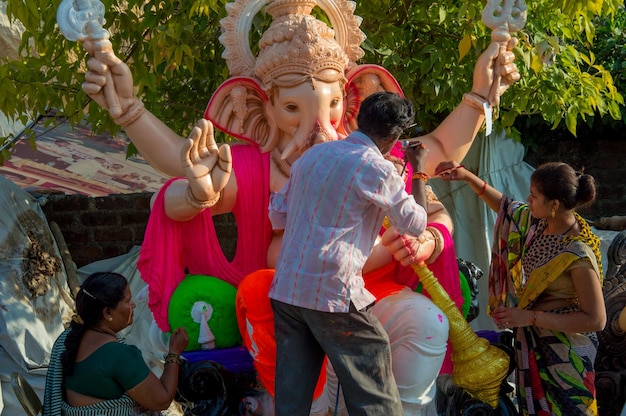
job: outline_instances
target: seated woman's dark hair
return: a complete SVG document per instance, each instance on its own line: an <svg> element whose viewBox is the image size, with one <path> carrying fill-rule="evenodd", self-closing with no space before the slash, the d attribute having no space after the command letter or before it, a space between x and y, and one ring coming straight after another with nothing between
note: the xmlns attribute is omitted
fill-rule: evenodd
<svg viewBox="0 0 626 416"><path fill-rule="evenodd" d="M377 92L367 97L361 104L357 118L358 130L365 134L373 140L377 142L391 138L398 138L404 130L413 124L415 116L415 110L413 104L408 100L395 93L387 92Z"/></svg>
<svg viewBox="0 0 626 416"><path fill-rule="evenodd" d="M104 317L104 309L108 307L113 309L125 296L125 291L128 283L125 277L117 273L109 272L96 272L87 277L76 296L76 311L79 319L71 321L70 330L65 339L65 350L62 355L61 359L65 374L72 374L79 344L85 331L96 326Z"/></svg>
<svg viewBox="0 0 626 416"><path fill-rule="evenodd" d="M531 176L531 183L549 200L555 199L561 202L566 210L569 210L590 204L595 200L596 194L595 179L590 175L576 172L571 166L563 162L550 162L541 165L535 170Z"/></svg>

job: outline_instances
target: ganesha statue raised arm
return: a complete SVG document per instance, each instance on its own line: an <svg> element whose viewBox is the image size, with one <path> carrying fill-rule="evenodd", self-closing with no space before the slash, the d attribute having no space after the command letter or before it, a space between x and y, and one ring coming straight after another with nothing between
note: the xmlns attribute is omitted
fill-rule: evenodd
<svg viewBox="0 0 626 416"><path fill-rule="evenodd" d="M82 40L91 57L83 88L100 106L114 112L110 102L120 102L121 112L112 115L127 133L139 152L154 168L175 177L157 192L137 267L148 286L150 310L159 329L168 332L176 310L169 309L171 296L188 274L214 276L236 287L237 319L244 345L251 351L262 386L273 395L273 341L254 338L274 331L267 293L281 241L281 233L272 230L267 213L270 192L278 191L288 180L291 164L312 146L325 141L341 139L355 130L360 103L370 94L379 91L403 92L394 77L379 65L356 63L364 55L360 47L365 37L359 27L362 19L354 15L355 2L343 0L238 0L227 4L228 16L221 20L223 51L231 76L218 87L188 139L182 138L146 109L134 95L131 71L107 47L88 37ZM444 359L449 325L443 313L426 297L411 290L418 284L397 278L401 267L383 245L377 245L364 271L367 288L379 298L383 325L398 321L393 318L402 314L408 328L390 333L396 381L400 389L406 414L415 414L432 399L433 386ZM476 64L473 89L439 127L420 139L430 150L425 172L432 173L439 160L463 159L485 118L483 105L497 77L499 93L519 78L511 50L517 41L512 38L503 52L495 42L483 53ZM212 215L232 213L237 224L237 245L234 258L227 259L218 241ZM452 249L449 237L450 217L440 219L444 226L431 228L428 240L420 247L422 259L435 263L447 240L447 249ZM252 53L248 37L253 18L264 8L273 21L260 39L258 56ZM217 144L212 136L215 127L242 141L236 144ZM398 289L392 293L376 293L371 273ZM419 340L410 339L410 349L396 335L429 331ZM317 5L327 16L332 28L310 14ZM322 397L325 378L322 373L315 397ZM433 198L428 208L442 206ZM194 301L203 301L201 292Z"/></svg>

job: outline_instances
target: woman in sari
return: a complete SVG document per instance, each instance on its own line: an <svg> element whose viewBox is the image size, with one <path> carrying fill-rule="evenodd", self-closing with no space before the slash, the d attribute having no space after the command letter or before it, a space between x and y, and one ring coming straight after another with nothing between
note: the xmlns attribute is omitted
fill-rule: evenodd
<svg viewBox="0 0 626 416"><path fill-rule="evenodd" d="M495 227L489 278L489 312L498 328L512 328L515 334L518 404L522 415L597 415L594 364L598 343L596 333L605 327L606 313L602 291L602 272L598 238L593 233L587 223L575 210L594 201L596 193L594 178L587 174L578 174L566 163L556 162L543 164L531 175L530 194L525 203L512 200L454 161L440 163L436 171L445 180L464 180L498 215Z"/></svg>
<svg viewBox="0 0 626 416"><path fill-rule="evenodd" d="M43 416L86 416L95 415L122 416L155 414L168 408L176 393L181 354L188 344L188 337L184 328L175 329L171 337L162 375L159 379L145 363L140 350L135 346L125 344L117 333L132 324L135 305L126 277L116 273L97 272L87 278L76 295L77 316L72 320L70 327L57 338L52 351L46 381L43 412Z"/></svg>

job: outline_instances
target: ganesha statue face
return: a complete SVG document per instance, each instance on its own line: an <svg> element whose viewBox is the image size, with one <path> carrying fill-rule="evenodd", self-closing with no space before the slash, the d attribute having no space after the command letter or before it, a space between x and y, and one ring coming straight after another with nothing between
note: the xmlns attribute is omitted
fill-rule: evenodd
<svg viewBox="0 0 626 416"><path fill-rule="evenodd" d="M344 99L343 82L333 81L317 81L314 88L310 83L304 82L292 87L284 87L276 88L275 93L270 99L266 107L266 112L269 123L275 125L279 136L277 146L283 157L298 156L314 144L339 139L337 128L343 115L343 105ZM330 69L325 71L336 78L338 73Z"/></svg>
<svg viewBox="0 0 626 416"><path fill-rule="evenodd" d="M224 54L232 76L219 87L208 104L205 115L219 129L239 139L258 144L263 152L273 151L273 156L292 162L314 144L340 138L356 129L355 121L360 102L373 92L385 90L402 93L395 79L383 68L375 65L356 65L355 61L364 55L359 46L365 38L359 28L360 20L352 14L353 5L348 1L306 0L276 0L267 5L267 12L274 20L259 42L260 51L257 58L253 58L249 50L240 46L246 44L248 34L236 30L242 27L241 20L258 10L265 0L243 0L231 4L228 17L222 20L223 35L220 39L226 48ZM316 4L325 10L334 26L343 29L340 34L309 14Z"/></svg>

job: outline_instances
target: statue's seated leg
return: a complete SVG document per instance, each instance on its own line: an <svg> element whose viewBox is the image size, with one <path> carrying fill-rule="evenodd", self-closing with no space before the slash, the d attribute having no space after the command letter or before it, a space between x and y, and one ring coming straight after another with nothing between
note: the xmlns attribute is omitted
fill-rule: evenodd
<svg viewBox="0 0 626 416"><path fill-rule="evenodd" d="M438 375L446 353L449 327L448 320L444 313L425 296L414 292L409 289L405 289L397 293L386 297L377 302L373 309L374 313L379 319L388 333L391 345L393 370L394 376L400 392L405 415L419 415L422 408L433 400L436 388L435 381Z"/></svg>
<svg viewBox="0 0 626 416"><path fill-rule="evenodd" d="M400 394L405 415L420 415L423 408L433 401L436 389L436 380L446 354L449 324L446 315L425 296L414 292L407 288L379 300L372 309L389 335L392 355L393 372ZM338 407L335 416L347 415L341 394L337 402L337 380L330 364L327 370L327 391L331 408Z"/></svg>
<svg viewBox="0 0 626 416"><path fill-rule="evenodd" d="M274 379L276 355L273 314L268 296L269 289L274 274L274 270L260 270L247 276L243 279L238 288L236 297L237 319L244 346L248 349L254 360L254 364L260 383L274 397Z"/></svg>
<svg viewBox="0 0 626 416"><path fill-rule="evenodd" d="M244 345L253 357L259 380L263 387L274 398L276 350L273 312L268 295L274 273L274 269L264 269L252 273L245 277L239 285L236 298L237 319ZM315 389L313 406L311 410L312 414L323 413L318 409L322 408L324 415L327 409L326 398L323 394L326 377L324 368ZM263 415L269 416L264 410ZM262 406L267 409L269 405Z"/></svg>

